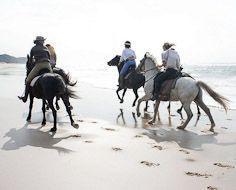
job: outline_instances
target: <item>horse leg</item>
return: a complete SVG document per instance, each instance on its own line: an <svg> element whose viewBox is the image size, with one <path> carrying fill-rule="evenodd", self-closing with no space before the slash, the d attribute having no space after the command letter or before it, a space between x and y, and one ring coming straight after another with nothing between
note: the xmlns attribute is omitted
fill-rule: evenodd
<svg viewBox="0 0 236 190"><path fill-rule="evenodd" d="M137 100L139 96L138 95L137 89L133 89L133 91L135 95L135 99L133 103L132 107L134 107Z"/></svg>
<svg viewBox="0 0 236 190"><path fill-rule="evenodd" d="M49 106L53 113L54 123L53 128L50 129L51 132L56 132L57 128L56 124L57 126L57 112L55 108L54 107L53 102L53 98L49 99L48 98L48 102L47 100Z"/></svg>
<svg viewBox="0 0 236 190"><path fill-rule="evenodd" d="M45 115L46 111L45 104L46 106L46 101L44 100L42 100L42 107L43 117L42 126L46 125L46 116Z"/></svg>
<svg viewBox="0 0 236 190"><path fill-rule="evenodd" d="M123 98L124 100L124 96L127 90L127 89L126 87L123 91L122 98L120 102L121 103L125 102L124 101Z"/></svg>
<svg viewBox="0 0 236 190"><path fill-rule="evenodd" d="M141 114L140 111L140 106L141 102L146 101L150 100L149 99L145 94L143 97L138 100L138 103L136 109L137 115L139 118Z"/></svg>
<svg viewBox="0 0 236 190"><path fill-rule="evenodd" d="M30 94L30 99L29 112L27 117L27 121L30 122L31 118L32 110L33 105L33 101L34 97Z"/></svg>
<svg viewBox="0 0 236 190"><path fill-rule="evenodd" d="M193 116L193 114L190 107L190 103L189 102L185 102L183 105L183 107L187 115L187 119L186 120L182 125L177 127L179 129L185 129L185 128Z"/></svg>
<svg viewBox="0 0 236 190"><path fill-rule="evenodd" d="M116 89L116 93L117 95L119 100L122 100L119 95L119 91L122 90L119 86L117 90Z"/></svg>
<svg viewBox="0 0 236 190"><path fill-rule="evenodd" d="M198 104L196 104L197 106L197 113L199 117L201 114Z"/></svg>
<svg viewBox="0 0 236 190"><path fill-rule="evenodd" d="M57 111L58 109L59 111L60 107L58 103L59 99L60 101L60 97L57 96L56 99L56 103L55 103Z"/></svg>
<svg viewBox="0 0 236 190"><path fill-rule="evenodd" d="M194 100L197 105L201 108L203 109L203 110L207 115L211 123L211 126L210 131L213 132L214 132L215 123L212 116L210 112L210 110L205 104L202 99L203 98L198 98Z"/></svg>
<svg viewBox="0 0 236 190"><path fill-rule="evenodd" d="M148 101L146 101L146 105L144 109L145 112L147 112L148 108Z"/></svg>
<svg viewBox="0 0 236 190"><path fill-rule="evenodd" d="M147 123L152 125L154 122L155 124L156 118L156 117L158 110L160 102L160 101L157 100L155 104L154 112L154 116L153 116L152 120L151 120Z"/></svg>
<svg viewBox="0 0 236 190"><path fill-rule="evenodd" d="M69 97L65 95L61 96L61 97L66 108L66 110L69 116L71 123L72 126L77 129L79 128L79 125L76 123L74 121L72 117L71 110L70 108Z"/></svg>
<svg viewBox="0 0 236 190"><path fill-rule="evenodd" d="M179 113L181 117L182 120L183 118L182 111L183 107L182 105L177 111L177 113Z"/></svg>
<svg viewBox="0 0 236 190"><path fill-rule="evenodd" d="M167 108L168 109L169 117L170 115L170 110L171 104L169 100L169 104Z"/></svg>

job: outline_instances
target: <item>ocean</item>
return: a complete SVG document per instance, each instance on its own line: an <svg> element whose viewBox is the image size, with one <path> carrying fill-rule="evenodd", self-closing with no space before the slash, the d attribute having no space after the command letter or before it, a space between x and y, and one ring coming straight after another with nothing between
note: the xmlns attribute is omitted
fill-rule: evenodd
<svg viewBox="0 0 236 190"><path fill-rule="evenodd" d="M188 73L192 76L197 80L200 80L206 83L211 87L217 92L230 100L230 104L229 105L230 109L236 109L236 63L234 64L211 64L189 65L184 65L183 71ZM97 88L110 89L116 91L118 82L118 72L116 67L107 65L107 61L99 61L93 64L85 63L86 64L62 65L58 64L58 66L64 69L68 72L70 72L72 79L78 80L78 86L80 82L87 83ZM21 64L14 64L14 67L9 65L9 67L12 67L12 75L25 75L25 65ZM216 102L205 92L203 94L204 101L207 105L217 107L221 106ZM139 89L140 96L144 93L143 89ZM132 91L126 93L126 96L133 95ZM1 76L5 74L4 71L0 71ZM115 91L113 95L116 96Z"/></svg>
<svg viewBox="0 0 236 190"><path fill-rule="evenodd" d="M183 72L188 73L196 79L202 81L206 83L216 91L230 100L230 109L236 109L236 63L234 64L211 64L189 65L183 65ZM98 63L92 66L94 67L89 66L85 66L79 67L79 65L73 66L67 66L67 70L72 72L70 73L79 79L77 81L85 82L99 88L113 89L114 91L117 87L118 82L118 72L116 67L112 66L108 66L106 62L100 64ZM212 99L208 94L204 92L203 95L204 100L207 105L219 107L219 104ZM140 89L139 91L141 92L144 90Z"/></svg>

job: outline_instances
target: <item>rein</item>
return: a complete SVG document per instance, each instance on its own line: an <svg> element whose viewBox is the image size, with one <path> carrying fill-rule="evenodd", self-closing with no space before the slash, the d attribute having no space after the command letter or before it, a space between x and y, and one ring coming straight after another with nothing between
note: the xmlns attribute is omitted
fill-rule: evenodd
<svg viewBox="0 0 236 190"><path fill-rule="evenodd" d="M145 73L152 70L156 69L158 67L155 67L144 71L144 73Z"/></svg>

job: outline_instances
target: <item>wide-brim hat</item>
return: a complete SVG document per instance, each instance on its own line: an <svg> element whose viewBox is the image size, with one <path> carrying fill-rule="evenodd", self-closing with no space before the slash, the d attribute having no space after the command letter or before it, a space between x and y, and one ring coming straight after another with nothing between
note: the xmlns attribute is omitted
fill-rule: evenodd
<svg viewBox="0 0 236 190"><path fill-rule="evenodd" d="M33 42L35 43L37 41L45 41L47 39L42 36L37 36L35 40Z"/></svg>

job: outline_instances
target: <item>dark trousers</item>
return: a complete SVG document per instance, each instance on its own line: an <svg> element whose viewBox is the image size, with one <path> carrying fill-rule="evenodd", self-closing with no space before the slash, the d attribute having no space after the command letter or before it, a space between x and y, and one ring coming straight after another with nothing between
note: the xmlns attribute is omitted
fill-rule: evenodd
<svg viewBox="0 0 236 190"><path fill-rule="evenodd" d="M173 79L177 77L177 70L169 68L164 72L158 73L156 77L154 79L154 87L153 94L159 94L162 83L166 80L168 80Z"/></svg>

